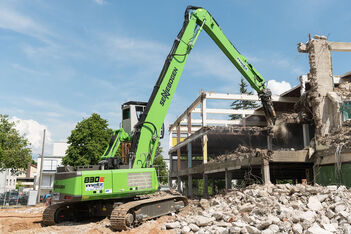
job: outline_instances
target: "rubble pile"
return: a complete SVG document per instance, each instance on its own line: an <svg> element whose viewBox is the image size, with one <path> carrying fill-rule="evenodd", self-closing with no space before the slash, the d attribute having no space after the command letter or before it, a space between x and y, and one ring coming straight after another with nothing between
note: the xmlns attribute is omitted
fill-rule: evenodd
<svg viewBox="0 0 351 234"><path fill-rule="evenodd" d="M280 120L281 122L290 123L299 123L303 122L303 120L302 116L298 113L282 113L277 116L277 120L275 121L279 121Z"/></svg>
<svg viewBox="0 0 351 234"><path fill-rule="evenodd" d="M256 148L250 148L246 146L239 144L238 146L233 152L225 154L220 155L213 159L210 159L209 163L214 162L222 162L228 160L233 160L237 159L242 160L245 158L254 157L265 157L269 156L269 154L268 150L264 149Z"/></svg>
<svg viewBox="0 0 351 234"><path fill-rule="evenodd" d="M263 233L267 234L272 233L310 233L314 234L333 233L351 233L351 191L344 186L326 186L328 187L303 185L277 184L279 185L252 185L244 189L235 189L223 195L218 195L209 200L202 199L197 203L193 203L189 213L185 215L175 215L175 221L163 225L162 229L175 229L180 233L248 233L252 234L259 233Z"/></svg>
<svg viewBox="0 0 351 234"><path fill-rule="evenodd" d="M350 142L351 136L351 120L348 120L343 123L342 127L333 131L329 134L323 137L319 137L318 140L318 144L324 145L331 149L335 149L336 148L341 144L343 144L343 146L351 146L351 140Z"/></svg>
<svg viewBox="0 0 351 234"><path fill-rule="evenodd" d="M335 88L335 92L336 92L344 98L344 99L351 98L351 83L349 82L344 82L339 85L339 86Z"/></svg>

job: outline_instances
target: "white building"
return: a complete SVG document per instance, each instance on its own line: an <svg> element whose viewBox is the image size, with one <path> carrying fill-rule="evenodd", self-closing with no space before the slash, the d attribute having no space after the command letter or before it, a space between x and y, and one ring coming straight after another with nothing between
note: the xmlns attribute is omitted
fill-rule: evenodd
<svg viewBox="0 0 351 234"><path fill-rule="evenodd" d="M0 193L3 193L12 190L16 189L16 175L12 174L10 170L11 169L7 169L3 171L0 171Z"/></svg>
<svg viewBox="0 0 351 234"><path fill-rule="evenodd" d="M62 166L62 159L65 155L65 153L69 145L65 142L55 142L53 145L53 151L52 156L48 156L44 155L43 168L42 177L42 181L41 186L40 195L44 195L49 192L53 189L54 176L56 172L56 170L58 166ZM37 167L36 186L36 191L37 189L38 191L41 166L41 156L39 156L37 161L38 169Z"/></svg>

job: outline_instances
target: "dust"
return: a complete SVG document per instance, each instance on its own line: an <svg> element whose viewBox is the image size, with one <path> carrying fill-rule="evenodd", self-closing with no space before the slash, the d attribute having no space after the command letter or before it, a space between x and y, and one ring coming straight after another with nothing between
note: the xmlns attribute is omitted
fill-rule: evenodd
<svg viewBox="0 0 351 234"><path fill-rule="evenodd" d="M286 122L282 119L277 118L276 122L272 129L273 135L276 138L286 139L288 135L288 130L286 124Z"/></svg>

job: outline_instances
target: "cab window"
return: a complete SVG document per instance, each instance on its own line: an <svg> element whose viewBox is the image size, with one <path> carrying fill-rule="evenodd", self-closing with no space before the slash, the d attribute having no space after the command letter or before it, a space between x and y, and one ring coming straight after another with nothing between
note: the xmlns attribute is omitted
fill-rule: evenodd
<svg viewBox="0 0 351 234"><path fill-rule="evenodd" d="M123 120L128 119L130 119L130 108L125 108L127 109L123 109Z"/></svg>

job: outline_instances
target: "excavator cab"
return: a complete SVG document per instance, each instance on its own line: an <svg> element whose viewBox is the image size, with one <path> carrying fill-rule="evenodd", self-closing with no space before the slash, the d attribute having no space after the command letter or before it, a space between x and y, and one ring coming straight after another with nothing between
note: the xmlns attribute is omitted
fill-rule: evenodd
<svg viewBox="0 0 351 234"><path fill-rule="evenodd" d="M139 122L141 116L144 112L147 104L147 102L130 101L123 104L122 105L122 127L126 133L127 132L130 136L134 130L134 126Z"/></svg>

